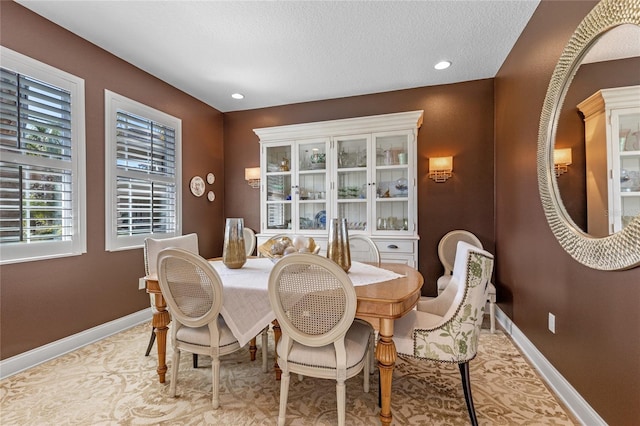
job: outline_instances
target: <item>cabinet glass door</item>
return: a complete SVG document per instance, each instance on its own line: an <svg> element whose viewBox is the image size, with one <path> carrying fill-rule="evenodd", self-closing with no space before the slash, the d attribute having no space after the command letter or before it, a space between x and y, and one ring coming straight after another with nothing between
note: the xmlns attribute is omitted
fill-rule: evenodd
<svg viewBox="0 0 640 426"><path fill-rule="evenodd" d="M612 113L612 131L614 138L618 134L618 143L613 145L614 163L613 177L614 195L613 216L613 232L619 231L635 217L640 214L640 108L628 108L617 110Z"/></svg>
<svg viewBox="0 0 640 426"><path fill-rule="evenodd" d="M335 137L336 167L335 183L336 182L337 213L336 217L346 218L349 231L367 231L369 224L369 204L372 197L371 192L371 181L367 170L370 147L370 135L357 135L346 137Z"/></svg>
<svg viewBox="0 0 640 426"><path fill-rule="evenodd" d="M296 229L301 231L301 233L312 234L316 231L322 231L326 230L327 210L328 164L327 158L328 150L328 139L320 139L296 141L297 153L296 157L297 181L294 185L295 189L294 200L296 204L296 215L299 219Z"/></svg>
<svg viewBox="0 0 640 426"><path fill-rule="evenodd" d="M410 150L409 140L412 136L411 132L373 134L373 144L375 155L374 167L375 173L375 226L374 231L379 234L392 233L396 234L400 231L412 231L413 218L410 213L411 209L410 202L411 198L408 194L413 193L412 182L408 182L411 175L409 160L413 154Z"/></svg>
<svg viewBox="0 0 640 426"><path fill-rule="evenodd" d="M265 157L265 163L262 167L266 167L265 177L266 217L263 219L266 221L265 226L267 230L282 230L291 229L292 223L292 181L291 162L290 162L292 151L291 144L287 145L271 146L266 148Z"/></svg>

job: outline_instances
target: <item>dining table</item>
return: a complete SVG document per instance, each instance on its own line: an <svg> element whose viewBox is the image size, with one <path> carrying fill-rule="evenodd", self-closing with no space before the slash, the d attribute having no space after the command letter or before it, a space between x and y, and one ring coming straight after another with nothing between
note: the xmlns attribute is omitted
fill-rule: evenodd
<svg viewBox="0 0 640 426"><path fill-rule="evenodd" d="M393 368L397 358L397 352L393 339L394 321L412 310L420 299L423 278L419 271L405 264L395 263L383 263L376 265L360 262L353 262L349 272L349 276L354 285L357 298L356 317L368 321L378 332L378 339L375 352L380 375L380 421L384 426L392 423L391 402ZM268 277L274 263L272 259L261 257L250 257L242 268L234 269L226 268L220 259L210 259L209 262L221 278L223 289L223 305L220 313L242 347L249 342L252 361L256 354L255 336L272 323L276 345L281 333L268 299ZM158 360L157 372L160 383L164 383L167 369L166 362L166 340L170 317L156 275L145 276L146 291L154 296L155 309L153 313L152 324L156 333ZM274 366L277 380L281 376L276 357Z"/></svg>

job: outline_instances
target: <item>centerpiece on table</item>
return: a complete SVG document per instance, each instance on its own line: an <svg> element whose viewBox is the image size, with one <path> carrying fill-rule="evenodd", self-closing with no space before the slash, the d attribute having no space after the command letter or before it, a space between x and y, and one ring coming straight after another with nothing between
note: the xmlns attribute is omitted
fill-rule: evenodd
<svg viewBox="0 0 640 426"><path fill-rule="evenodd" d="M318 254L320 248L311 237L295 236L281 236L283 237L269 239L258 247L258 250L261 256L276 259L292 253L303 253Z"/></svg>

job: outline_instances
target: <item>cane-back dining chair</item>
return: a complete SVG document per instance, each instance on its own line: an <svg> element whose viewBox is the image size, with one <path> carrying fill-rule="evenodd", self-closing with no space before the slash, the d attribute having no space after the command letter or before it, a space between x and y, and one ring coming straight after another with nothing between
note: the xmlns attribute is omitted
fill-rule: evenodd
<svg viewBox="0 0 640 426"><path fill-rule="evenodd" d="M356 261L372 263L376 266L380 267L381 256L378 248L374 241L368 236L360 234L349 235L350 257L352 261ZM375 332L372 328L372 333L370 339L370 346L371 366L370 373L374 374L375 366ZM356 319L357 322L362 320Z"/></svg>
<svg viewBox="0 0 640 426"><path fill-rule="evenodd" d="M360 234L349 235L350 257L352 261L370 262L373 263L378 267L380 263L380 252L374 241L370 237Z"/></svg>
<svg viewBox="0 0 640 426"><path fill-rule="evenodd" d="M285 425L287 400L291 373L306 376L336 380L337 410L338 425L345 425L345 380L354 376L364 370L364 391L368 393L370 361L369 352L370 324L354 320L357 301L354 287L347 274L334 262L322 256L306 254L290 254L278 261L271 272L269 280L269 298L282 331L282 336L277 345L278 364L282 370L278 426Z"/></svg>
<svg viewBox="0 0 640 426"><path fill-rule="evenodd" d="M486 299L487 287L491 277L493 266L493 255L466 242L458 242L452 279L442 294L435 298L419 303L417 309L410 312L395 322L393 339L399 354L421 359L458 364L460 371L465 399L471 423L477 426L477 420L472 397L469 373L469 360L475 359Z"/></svg>
<svg viewBox="0 0 640 426"><path fill-rule="evenodd" d="M253 255L253 253L256 247L256 239L255 232L250 228L244 227L243 230L246 253L247 257Z"/></svg>
<svg viewBox="0 0 640 426"><path fill-rule="evenodd" d="M453 230L443 236L438 245L438 256L444 268L444 273L437 281L437 288L438 294L442 293L449 283L453 269L456 256L457 241L464 241L483 250L483 246L479 239L471 232L464 230ZM492 334L495 330L495 317L496 289L493 283L489 282L488 287L488 293L487 300L489 304L490 328Z"/></svg>
<svg viewBox="0 0 640 426"><path fill-rule="evenodd" d="M174 325L171 329L171 341L173 349L170 394L175 398L181 351L211 356L212 362L212 403L215 410L219 405L219 388L220 356L234 352L241 348L238 342L219 313L223 303L223 292L220 277L213 267L202 257L181 249L165 249L158 255L158 277L161 290L171 311Z"/></svg>
<svg viewBox="0 0 640 426"><path fill-rule="evenodd" d="M192 253L199 254L198 243L198 239L197 234L192 233L185 235L162 239L146 238L144 242L144 258L145 274L148 276L157 274L157 264L158 254L163 250L167 248L179 248L184 249ZM152 325L150 341L146 350L145 356L149 355L154 343L156 335L154 327ZM150 293L150 299L152 312L156 311L155 302L155 295ZM194 366L197 366L197 356L194 356Z"/></svg>
<svg viewBox="0 0 640 426"><path fill-rule="evenodd" d="M158 254L163 250L167 248L177 248L184 249L194 254L198 254L198 241L197 234L192 233L182 236L174 237L162 239L146 238L144 244L144 252L145 272L147 276L157 274L157 266ZM267 355L268 333L269 327L267 327L261 332L262 338L263 356L262 365L263 371L267 372ZM149 355L155 340L155 330L152 325L151 337L146 351L145 356ZM198 354L193 352L193 367L198 368ZM151 299L151 307L152 311L156 311L154 295L150 293Z"/></svg>

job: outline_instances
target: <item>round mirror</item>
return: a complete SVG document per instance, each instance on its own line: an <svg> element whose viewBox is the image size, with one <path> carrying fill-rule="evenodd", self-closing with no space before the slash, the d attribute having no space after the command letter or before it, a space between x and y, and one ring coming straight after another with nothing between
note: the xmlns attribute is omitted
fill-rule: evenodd
<svg viewBox="0 0 640 426"><path fill-rule="evenodd" d="M640 26L623 24L600 35L581 62L567 92L562 109L559 114L554 148L556 168L563 167L555 176L562 204L576 226L592 237L605 237L621 230L633 217L640 213L640 149L637 145L640 134ZM605 116L609 111L625 109L620 128L615 138L607 138ZM610 102L604 106L602 95L611 98L610 94L620 91L633 94L626 98L624 104ZM614 168L619 185L615 188L609 188L614 182L611 176ZM614 207L625 203L626 212ZM620 145L614 147L610 139ZM614 157L613 148L618 148ZM606 161L609 153L611 161Z"/></svg>
<svg viewBox="0 0 640 426"><path fill-rule="evenodd" d="M591 137L596 126L588 120L596 106L601 107L596 98L610 96L608 92L601 89L638 84L632 72L630 79L621 78L622 73L607 71L605 67L638 66L638 58L619 57L602 59L599 52L612 53L611 43L615 44L616 37L628 40L628 31L637 31L640 21L640 6L637 2L625 1L603 0L585 18L567 44L554 71L546 96L541 117L538 144L538 177L539 189L544 211L552 231L565 250L577 261L592 268L603 270L618 270L640 265L640 207L637 210L626 193L623 202L627 203L626 213L620 213L616 227L612 221L602 230L589 223L592 215L589 209L589 180L594 174L586 160L588 148L585 144ZM623 179L621 172L628 173L619 160L614 172L604 170L602 180ZM600 208L601 216L608 216L607 221L622 207ZM621 133L614 136L616 144L616 156L620 154ZM559 160L569 153L571 159ZM602 138L606 134L603 121ZM640 148L637 161L640 168ZM640 193L636 199L640 206ZM610 163L613 157L608 153ZM570 172L563 175L568 167ZM614 89L615 94L622 89ZM633 40L638 40L637 34Z"/></svg>

